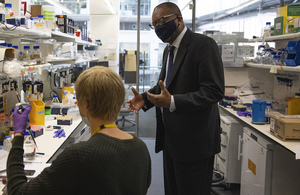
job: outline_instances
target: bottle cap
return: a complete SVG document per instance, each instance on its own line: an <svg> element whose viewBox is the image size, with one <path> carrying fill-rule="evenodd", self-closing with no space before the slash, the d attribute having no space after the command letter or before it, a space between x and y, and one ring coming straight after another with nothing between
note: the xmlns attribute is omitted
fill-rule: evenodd
<svg viewBox="0 0 300 195"><path fill-rule="evenodd" d="M25 136L29 136L30 135L28 131L26 129Z"/></svg>
<svg viewBox="0 0 300 195"><path fill-rule="evenodd" d="M10 131L9 133L10 135L15 133L13 132L15 131Z"/></svg>
<svg viewBox="0 0 300 195"><path fill-rule="evenodd" d="M53 98L57 98L58 96L59 95L55 94L54 93Z"/></svg>
<svg viewBox="0 0 300 195"><path fill-rule="evenodd" d="M39 49L39 46L34 46L33 49Z"/></svg>
<svg viewBox="0 0 300 195"><path fill-rule="evenodd" d="M5 3L5 7L10 8L12 8L12 4L10 3Z"/></svg>
<svg viewBox="0 0 300 195"><path fill-rule="evenodd" d="M11 46L15 49L18 49L18 46Z"/></svg>
<svg viewBox="0 0 300 195"><path fill-rule="evenodd" d="M281 57L277 55L276 55L272 58L279 59Z"/></svg>
<svg viewBox="0 0 300 195"><path fill-rule="evenodd" d="M30 46L24 46L24 49L30 49Z"/></svg>
<svg viewBox="0 0 300 195"><path fill-rule="evenodd" d="M10 138L12 136L10 135L6 136L5 135L5 139Z"/></svg>
<svg viewBox="0 0 300 195"><path fill-rule="evenodd" d="M266 106L271 106L271 103L266 103Z"/></svg>
<svg viewBox="0 0 300 195"><path fill-rule="evenodd" d="M42 15L38 15L38 18L43 18L45 16Z"/></svg>
<svg viewBox="0 0 300 195"><path fill-rule="evenodd" d="M271 25L271 22L266 22L266 25Z"/></svg>
<svg viewBox="0 0 300 195"><path fill-rule="evenodd" d="M12 44L7 44L7 47L12 47Z"/></svg>

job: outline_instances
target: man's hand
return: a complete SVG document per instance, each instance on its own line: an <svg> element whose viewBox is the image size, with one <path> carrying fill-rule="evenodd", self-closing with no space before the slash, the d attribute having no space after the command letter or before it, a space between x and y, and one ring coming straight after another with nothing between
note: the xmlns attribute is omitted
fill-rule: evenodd
<svg viewBox="0 0 300 195"><path fill-rule="evenodd" d="M134 93L134 97L130 100L127 101L128 104L129 102L128 109L130 109L132 113L133 112L138 113L139 111L145 104L144 100L141 94L138 93L134 88L135 87L131 87L132 92Z"/></svg>
<svg viewBox="0 0 300 195"><path fill-rule="evenodd" d="M157 95L152 94L147 91L146 90L147 96L150 102L152 102L155 106L160 107L166 108L170 108L171 100L171 95L167 89L165 87L162 80L160 80L159 83L159 85L161 89L161 94Z"/></svg>

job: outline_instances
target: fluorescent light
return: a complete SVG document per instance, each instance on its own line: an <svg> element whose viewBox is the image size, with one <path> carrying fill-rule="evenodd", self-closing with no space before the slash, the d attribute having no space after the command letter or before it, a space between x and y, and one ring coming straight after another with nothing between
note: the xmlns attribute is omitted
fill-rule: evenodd
<svg viewBox="0 0 300 195"><path fill-rule="evenodd" d="M105 0L105 2L112 14L116 14L116 12L112 5L110 0Z"/></svg>
<svg viewBox="0 0 300 195"><path fill-rule="evenodd" d="M230 14L238 11L244 8L257 2L261 0L250 0L234 8L227 11L225 12L228 14Z"/></svg>
<svg viewBox="0 0 300 195"><path fill-rule="evenodd" d="M69 14L74 14L73 11L72 11L66 7L59 3L53 0L44 0L47 2L53 5L54 6L58 7L64 11L65 12Z"/></svg>

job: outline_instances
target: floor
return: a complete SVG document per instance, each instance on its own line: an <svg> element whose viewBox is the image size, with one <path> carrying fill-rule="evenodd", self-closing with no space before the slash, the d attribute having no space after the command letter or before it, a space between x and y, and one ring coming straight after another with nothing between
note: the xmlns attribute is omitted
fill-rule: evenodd
<svg viewBox="0 0 300 195"><path fill-rule="evenodd" d="M139 126L138 135L146 144L150 153L151 158L152 162L152 180L151 185L148 191L147 195L164 195L163 166L162 152L157 154L154 152L155 144L156 127L155 114L155 109L152 108L146 112L140 110L139 117ZM213 187L211 195L240 195L239 189L239 185L236 186L231 186L231 189L225 189L225 187ZM121 122L118 123L119 128L127 132L131 133L136 131L136 126L126 122L123 128ZM135 119L135 114L133 114L126 117L126 118L131 119Z"/></svg>

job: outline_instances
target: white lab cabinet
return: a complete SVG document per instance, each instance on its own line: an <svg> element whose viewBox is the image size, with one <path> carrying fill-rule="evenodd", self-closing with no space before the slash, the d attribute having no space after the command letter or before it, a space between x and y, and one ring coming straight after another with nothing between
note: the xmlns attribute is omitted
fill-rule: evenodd
<svg viewBox="0 0 300 195"><path fill-rule="evenodd" d="M242 155L241 160L242 158L241 177L241 195L270 195L271 193L272 164L273 152L273 144L260 136L256 133L249 129L250 128L245 127L244 130L242 142Z"/></svg>
<svg viewBox="0 0 300 195"><path fill-rule="evenodd" d="M215 169L223 174L224 174L225 180L228 183L240 183L241 173L241 163L239 159L238 158L238 148L239 136L242 135L243 130L243 126L237 120L230 116L226 115L220 116L221 122L221 126L222 130L221 137L221 152L215 156Z"/></svg>

